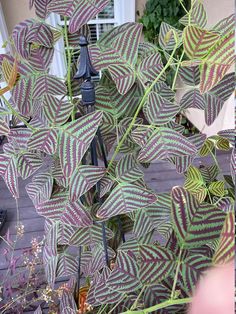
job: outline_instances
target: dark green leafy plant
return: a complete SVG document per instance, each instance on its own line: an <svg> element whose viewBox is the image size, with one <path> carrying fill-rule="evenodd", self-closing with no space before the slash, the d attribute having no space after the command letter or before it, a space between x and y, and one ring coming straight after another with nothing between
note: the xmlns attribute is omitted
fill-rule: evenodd
<svg viewBox="0 0 236 314"><path fill-rule="evenodd" d="M144 34L146 39L151 42L157 44L158 42L158 35L160 31L160 28L163 22L163 21L176 28L182 27L179 20L186 14L185 8L188 9L191 1L187 0L180 1L174 0L168 1L168 6L165 0L147 0L145 7L144 13L140 19L140 21L144 26Z"/></svg>
<svg viewBox="0 0 236 314"><path fill-rule="evenodd" d="M102 36L97 43L88 47L94 67L103 74L96 88L96 111L86 115L79 99L80 86L73 81L72 57L74 47L71 40L87 29L84 25L108 4L108 0L79 1L35 0L30 3L35 6L38 18L24 21L15 27L11 39L16 51L16 56L1 55L1 72L13 96L9 103L4 96L6 89L0 90L7 109L0 112L0 135L5 135L9 141L3 146L4 153L0 154L0 174L15 199L19 199L18 176L24 179L34 176L26 189L38 213L46 218L44 251L43 258L48 283L52 289L56 279L65 276L70 278L78 274L86 280L77 294L86 291L86 305L79 300L80 312L103 313L182 313L191 299L197 280L211 266L225 263L233 258L233 218L235 154L232 150L231 175L222 173L216 157L217 150L229 151L234 145L235 130L224 130L209 138L200 132L187 138L184 134L184 127L178 123L177 117L190 107L205 111L205 123L210 126L219 115L224 103L234 91L234 74L228 72L234 62L234 19L232 15L209 30L205 29L206 17L201 2L193 1L189 10L181 20L183 31L163 22L160 27L159 42L166 59L164 66L157 45L141 41L142 23L128 23L117 27ZM183 187L175 187L168 193L156 194L144 181L144 170L155 160L166 160L187 178ZM65 81L49 74L55 42L63 35L67 50L68 73ZM111 154L108 167L90 165L89 145L97 135L98 126L104 141L107 155ZM71 290L63 290L60 306L60 313L77 313L77 305ZM58 13L65 18L65 29L53 28L44 21L50 12ZM178 104L176 96L176 83L179 78L186 84L186 92ZM197 166L193 163L196 157L212 156L212 164ZM166 82L166 72L173 67L175 74L170 86ZM11 113L13 117L13 128L9 128L6 118ZM184 52L176 61L175 53L180 47ZM70 21L67 33L67 17Z"/></svg>

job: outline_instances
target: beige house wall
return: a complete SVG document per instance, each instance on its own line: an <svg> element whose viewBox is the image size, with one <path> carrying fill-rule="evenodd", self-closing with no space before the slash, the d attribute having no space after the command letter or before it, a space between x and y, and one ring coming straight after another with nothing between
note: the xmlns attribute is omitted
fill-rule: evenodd
<svg viewBox="0 0 236 314"><path fill-rule="evenodd" d="M204 124L204 114L201 110L193 109L189 110L188 115L189 119L201 130L208 134L208 135L212 135L222 129L233 128L234 126L234 98L232 97L224 106L219 116L215 122L212 126L208 127ZM9 34L11 33L15 25L21 21L27 18L34 16L34 12L29 10L29 0L0 0L2 4L3 11L5 18ZM208 22L209 26L213 26L216 22L225 17L233 13L234 13L234 0L203 0L206 9L208 14ZM144 9L147 0L136 0L136 11L140 11L141 16ZM181 96L179 94L179 99ZM167 1L168 6L168 0Z"/></svg>

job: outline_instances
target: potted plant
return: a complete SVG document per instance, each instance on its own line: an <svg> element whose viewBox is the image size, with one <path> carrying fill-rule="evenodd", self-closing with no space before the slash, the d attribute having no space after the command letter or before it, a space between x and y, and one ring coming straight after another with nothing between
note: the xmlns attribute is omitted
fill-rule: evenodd
<svg viewBox="0 0 236 314"><path fill-rule="evenodd" d="M44 2L37 0L30 2L36 7L37 18L24 21L17 25L13 32L10 43L14 46L16 52L13 56L1 55L1 72L12 94L10 103L5 99L3 90L1 96L14 120L14 127L10 129L1 114L0 135L4 134L9 140L3 147L4 153L0 155L0 173L14 198L19 199L18 177L25 179L32 177L32 182L27 185L26 189L39 215L45 216L45 240L43 250L44 265L49 289L53 291L56 279L61 277L71 278L61 291L59 313L152 313L175 313L183 311L190 302L197 281L209 267L230 261L233 256L233 241L229 241L227 247L223 244L228 240L224 228L233 232L233 213L235 157L232 151L231 176L222 174L215 154L217 150L230 150L234 143L234 130L224 130L210 139L200 132L188 137L184 136L184 128L176 121L176 116L193 106L206 111L207 122L211 123L217 116L224 101L234 92L234 74L227 73L234 61L234 23L231 17L218 23L212 30L205 29L206 15L201 2L192 1L191 8L181 20L183 27L182 32L165 23L160 30L159 39L160 47L141 40L142 24L129 23L116 27L101 37L96 44L89 45L87 54L82 54L82 49L88 49L81 43L81 55L91 60L91 72L101 71L101 78L96 87L96 98L95 111L90 107L84 107L80 95L83 80L90 83L90 74L78 75L74 78L77 68L73 63L73 44L82 35L88 36L87 22L105 8L109 0L80 1L66 0L62 1L54 0ZM186 174L184 187L175 187L168 193L157 194L149 188L144 179L145 168L155 160L165 160L176 167L177 172ZM65 41L68 70L67 77L63 80L51 75L49 71L54 52L54 45L62 35ZM50 26L45 20L51 12L59 14L65 19L64 29ZM176 81L179 76L190 88L180 101L176 102ZM199 167L193 163L196 157L212 156L212 164ZM165 81L169 68L175 69L171 87ZM181 46L183 52L179 59L175 58L176 52ZM159 49L163 50L166 60L163 65ZM101 165L95 156L106 162ZM105 156L109 156L107 165Z"/></svg>

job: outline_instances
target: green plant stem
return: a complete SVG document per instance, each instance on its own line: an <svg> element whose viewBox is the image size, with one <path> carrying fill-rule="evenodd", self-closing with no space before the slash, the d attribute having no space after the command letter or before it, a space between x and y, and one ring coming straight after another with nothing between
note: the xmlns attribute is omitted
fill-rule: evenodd
<svg viewBox="0 0 236 314"><path fill-rule="evenodd" d="M177 262L177 266L175 274L174 281L171 294L171 300L174 300L175 298L175 293L178 277L181 263L181 259L183 251L183 249L181 246L179 253Z"/></svg>
<svg viewBox="0 0 236 314"><path fill-rule="evenodd" d="M221 168L217 159L214 153L210 150L210 153L216 165L221 172Z"/></svg>
<svg viewBox="0 0 236 314"><path fill-rule="evenodd" d="M71 59L72 55L71 54L71 50L69 45L68 32L67 22L67 18L65 16L64 21L64 37L66 46L67 60L67 83L69 95L69 99L72 104L73 102L72 90L71 79ZM75 119L75 110L73 109L71 117L72 121L76 120Z"/></svg>
<svg viewBox="0 0 236 314"><path fill-rule="evenodd" d="M184 5L182 0L179 0L179 2L186 13L186 14L190 14L189 13L185 6Z"/></svg>
<svg viewBox="0 0 236 314"><path fill-rule="evenodd" d="M151 313L158 310L169 307L175 305L177 305L188 304L192 302L192 298L183 298L185 299L168 300L164 302L148 308L143 310L131 311L131 310L121 313L122 314L146 314Z"/></svg>
<svg viewBox="0 0 236 314"><path fill-rule="evenodd" d="M19 113L15 110L5 97L2 95L1 97L5 104L11 112L12 115L14 115L30 129L33 131L37 130L29 124Z"/></svg>
<svg viewBox="0 0 236 314"><path fill-rule="evenodd" d="M133 310L137 308L138 304L138 303L146 288L146 286L143 286L137 298L131 308L131 310Z"/></svg>
<svg viewBox="0 0 236 314"><path fill-rule="evenodd" d="M173 92L175 89L175 87L178 75L179 69L185 53L184 49L177 64L177 66L173 82L172 87Z"/></svg>
<svg viewBox="0 0 236 314"><path fill-rule="evenodd" d="M168 61L165 66L157 77L149 87L147 88L143 97L129 126L124 135L120 141L112 157L108 166L108 171L110 170L111 166L120 150L120 149L128 136L129 135L141 110L146 101L149 94L152 90L153 88L165 72L169 67L170 66L175 53L178 47L178 39L176 34L174 33L176 44L174 49Z"/></svg>

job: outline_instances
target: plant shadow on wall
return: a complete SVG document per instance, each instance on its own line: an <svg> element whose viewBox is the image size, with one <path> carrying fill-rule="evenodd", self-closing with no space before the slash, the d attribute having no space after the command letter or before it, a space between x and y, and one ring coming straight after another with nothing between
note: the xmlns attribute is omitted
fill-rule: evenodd
<svg viewBox="0 0 236 314"><path fill-rule="evenodd" d="M234 198L235 157L233 149L235 130L224 130L209 138L199 132L186 139L183 126L177 123L176 116L189 108L197 108L204 111L207 125L211 125L234 90L234 73L228 73L234 61L234 16L229 16L210 29L206 29L206 15L202 2L194 0L181 21L184 30L179 30L165 23L161 26L157 46L148 42L141 42L142 24L130 23L117 27L102 36L97 43L88 47L94 67L103 74L96 88L96 111L86 115L80 99L80 84L73 79L76 69L72 61L78 47L79 34L89 35L86 23L109 4L109 0L79 1L47 1L35 0L30 3L36 10L37 18L24 21L16 26L8 43L14 46L16 55L1 55L1 73L8 86L0 92L6 108L0 112L0 135L5 135L8 140L0 157L0 173L16 202L19 197L18 177L26 179L32 176L32 182L27 185L26 189L35 206L37 213L45 217L45 240L43 244L43 261L50 294L55 288L55 281L59 278L69 278L68 282L61 287L57 302L48 301L50 307L58 306L58 313L185 313L197 281L209 267L230 261L233 257L233 242L230 238L234 224L233 208ZM185 175L184 187L175 187L168 193L157 194L148 187L144 180L144 169L157 160L164 160L175 166L176 171ZM62 36L65 42L68 71L66 79L61 79L49 74L56 43ZM111 155L108 168L92 165L90 159L90 145L96 136L99 126L107 153ZM231 175L224 175L221 171L216 154L219 150L228 151L232 150ZM51 12L60 14L65 21L65 26L56 28L47 24L46 19ZM178 104L176 97L176 82L180 78L186 85L186 93ZM194 158L210 155L213 163L199 167L193 165ZM6 313L17 305L13 300L6 302L2 298L2 313ZM175 74L170 86L166 82L166 72L173 67ZM13 125L10 129L7 123L8 113L12 114ZM12 97L9 102L4 96L5 91L10 89ZM183 53L177 60L174 54L181 46ZM160 54L160 48L166 59L164 66ZM35 302L36 307L43 300L39 298ZM42 313L39 305L35 313Z"/></svg>

